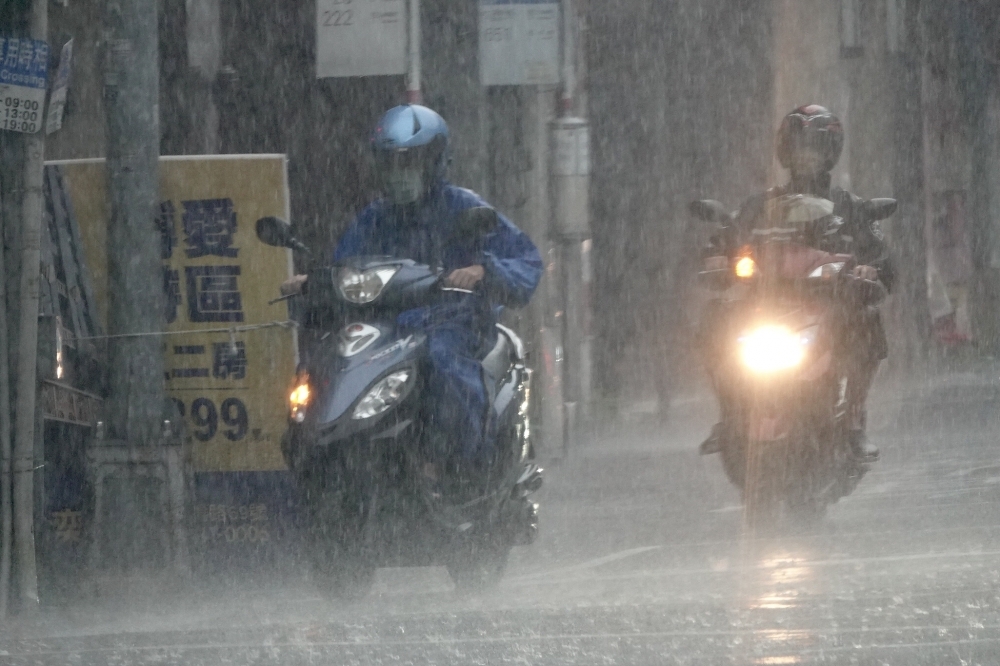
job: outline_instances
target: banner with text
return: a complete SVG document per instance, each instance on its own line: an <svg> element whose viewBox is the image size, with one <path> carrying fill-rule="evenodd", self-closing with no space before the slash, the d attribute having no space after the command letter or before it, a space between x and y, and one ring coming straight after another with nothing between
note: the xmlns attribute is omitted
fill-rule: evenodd
<svg viewBox="0 0 1000 666"><path fill-rule="evenodd" d="M285 158L281 155L163 157L160 163L160 198L155 219L160 236L166 306L166 330L174 334L164 336L167 392L185 416L196 471L261 471L285 469L279 443L287 423L286 393L293 377L297 353L294 329L254 326L288 319L287 303L268 304L278 293L279 285L291 275L291 251L262 244L255 235L255 221L262 216L288 217L289 209ZM106 170L103 159L51 163L61 166L75 211L102 318L106 324L108 303ZM234 327L253 329L235 332Z"/></svg>

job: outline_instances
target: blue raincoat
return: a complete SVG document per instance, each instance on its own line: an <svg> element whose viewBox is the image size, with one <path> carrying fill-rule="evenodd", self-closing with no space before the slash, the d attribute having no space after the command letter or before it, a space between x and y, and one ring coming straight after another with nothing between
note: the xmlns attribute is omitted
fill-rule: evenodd
<svg viewBox="0 0 1000 666"><path fill-rule="evenodd" d="M397 323L404 328L427 332L433 372L429 382L434 395L436 426L445 433L452 449L442 455L459 452L464 459L487 462L493 457L495 433L485 431L495 419L487 419L487 398L480 361L496 342L496 317L504 306L525 306L539 283L543 269L540 254L528 236L502 215L497 229L480 240L453 238L460 211L489 204L470 190L443 183L419 203L412 206L395 206L382 199L373 202L360 213L340 239L334 253L335 263L354 256L392 255L443 268L447 272L477 264L484 265L485 275L479 289L483 295L456 295L454 301L415 309L401 314Z"/></svg>

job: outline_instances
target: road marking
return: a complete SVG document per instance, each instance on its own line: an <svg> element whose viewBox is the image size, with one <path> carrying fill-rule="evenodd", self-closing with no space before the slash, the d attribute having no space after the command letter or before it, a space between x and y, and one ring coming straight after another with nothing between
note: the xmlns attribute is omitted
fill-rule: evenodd
<svg viewBox="0 0 1000 666"><path fill-rule="evenodd" d="M872 557L795 561L796 568L815 567L835 567L867 564L930 560L946 558L967 558L1000 556L1000 551L980 551L976 552L950 552ZM689 576L701 574L727 574L757 570L770 570L783 568L781 566L758 564L736 566L721 570L710 568L682 569L662 569L639 571L632 571L609 574L588 578L593 581L607 581L680 576ZM545 577L565 573L574 573L577 569L572 566L565 569L553 570L542 573L510 578L503 581L502 585L529 583L533 585L544 584L563 584L581 580L571 577L554 580L539 580Z"/></svg>
<svg viewBox="0 0 1000 666"><path fill-rule="evenodd" d="M574 573L599 567L609 563L621 560L654 550L663 549L662 545L635 548L615 553L590 560L575 565L513 577L508 579L512 582L533 580L538 578L569 573Z"/></svg>
<svg viewBox="0 0 1000 666"><path fill-rule="evenodd" d="M71 649L50 649L31 652L0 651L0 655L7 657L34 657L119 652L123 654L159 651L171 651L172 655L181 650L226 650L264 647L270 650L285 648L308 649L320 647L387 648L423 645L491 644L509 642L535 643L545 641L606 640L700 637L743 637L759 634L758 628L735 628L711 630L684 630L628 633L607 632L458 637L430 636L412 639L357 639L322 641L277 641L209 643L205 642L186 644L180 643L139 646L106 646ZM973 638L935 642L837 645L801 649L800 653L868 650L873 649L924 648L929 647L1000 642L1000 637L990 638ZM812 635L883 634L887 633L970 630L966 626L912 626L879 628L861 627L857 628L835 627L795 629L796 634ZM1000 629L993 625L976 628L983 631Z"/></svg>

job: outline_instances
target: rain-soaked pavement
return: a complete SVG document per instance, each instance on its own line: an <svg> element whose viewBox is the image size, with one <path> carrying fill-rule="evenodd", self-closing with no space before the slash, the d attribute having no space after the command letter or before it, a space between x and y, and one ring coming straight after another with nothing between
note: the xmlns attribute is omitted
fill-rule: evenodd
<svg viewBox="0 0 1000 666"><path fill-rule="evenodd" d="M280 585L248 579L173 595L135 589L126 606L110 598L47 613L38 621L0 629L0 663L5 664L729 664L1000 665L1000 465L998 391L979 376L955 374L898 402L884 400L873 409L871 429L884 457L851 497L834 506L821 527L780 538L752 538L743 531L737 493L727 485L717 460L699 458L694 450L712 415L703 400L682 404L671 428L607 436L549 467L548 485L542 492L542 535L533 547L516 549L501 589L483 598L456 598L443 568L381 570L370 598L348 604L323 599L295 576Z"/></svg>

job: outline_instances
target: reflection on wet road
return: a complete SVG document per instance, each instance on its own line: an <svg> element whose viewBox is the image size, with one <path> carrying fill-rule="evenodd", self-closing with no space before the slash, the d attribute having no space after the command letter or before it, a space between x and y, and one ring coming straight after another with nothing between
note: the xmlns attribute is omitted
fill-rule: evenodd
<svg viewBox="0 0 1000 666"><path fill-rule="evenodd" d="M779 537L756 538L744 533L738 495L727 485L717 460L699 458L694 450L706 423L694 416L669 432L606 440L550 467L549 484L542 492L543 534L533 548L516 549L507 578L498 591L484 598L455 598L443 569L381 570L371 598L348 605L322 599L302 580L293 578L279 588L207 589L168 601L134 598L128 612L111 602L52 613L39 622L0 636L0 663L321 664L843 664L1000 664L1000 457L992 417L995 406L955 406L947 413L931 396L905 410L902 417L872 414L884 458L851 497L834 506L822 526Z"/></svg>

